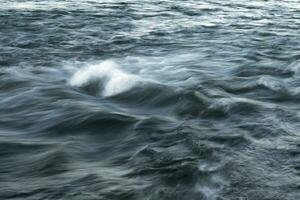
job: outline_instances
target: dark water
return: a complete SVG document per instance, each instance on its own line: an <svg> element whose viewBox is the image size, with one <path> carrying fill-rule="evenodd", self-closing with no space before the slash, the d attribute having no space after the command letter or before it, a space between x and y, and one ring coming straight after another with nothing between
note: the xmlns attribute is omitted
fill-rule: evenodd
<svg viewBox="0 0 300 200"><path fill-rule="evenodd" d="M176 200L300 200L300 2L296 0L257 0L253 1L239 0L224 1L220 0L190 1L160 0L123 1L115 0L38 0L34 1L0 0L0 199L25 200L65 199L86 200Z"/></svg>

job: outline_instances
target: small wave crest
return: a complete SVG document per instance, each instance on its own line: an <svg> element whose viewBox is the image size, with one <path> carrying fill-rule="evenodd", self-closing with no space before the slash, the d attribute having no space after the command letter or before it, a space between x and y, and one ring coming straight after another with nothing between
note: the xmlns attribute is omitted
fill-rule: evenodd
<svg viewBox="0 0 300 200"><path fill-rule="evenodd" d="M288 66L288 70L289 70L295 73L295 75L296 75L300 74L300 60L297 60L293 62Z"/></svg>
<svg viewBox="0 0 300 200"><path fill-rule="evenodd" d="M139 76L127 73L121 69L119 65L114 62L110 60L106 60L99 64L89 65L80 69L74 73L69 82L71 86L80 87L87 87L97 94L99 94L105 97L112 96L127 91L138 84L142 84L142 80Z"/></svg>

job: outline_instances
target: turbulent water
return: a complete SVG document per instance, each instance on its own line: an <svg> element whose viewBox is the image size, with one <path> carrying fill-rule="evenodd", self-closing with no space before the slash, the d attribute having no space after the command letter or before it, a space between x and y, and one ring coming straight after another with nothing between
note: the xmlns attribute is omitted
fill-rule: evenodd
<svg viewBox="0 0 300 200"><path fill-rule="evenodd" d="M58 200L63 199L86 200L295 200L300 199L300 3L296 0L229 0L189 0L185 1L165 0L37 0L33 1L19 0L0 0L0 199L21 200Z"/></svg>

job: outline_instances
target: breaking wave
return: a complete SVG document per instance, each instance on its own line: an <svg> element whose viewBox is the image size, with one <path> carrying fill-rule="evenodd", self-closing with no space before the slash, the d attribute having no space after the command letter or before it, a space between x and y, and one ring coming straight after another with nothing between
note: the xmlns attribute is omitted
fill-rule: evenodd
<svg viewBox="0 0 300 200"><path fill-rule="evenodd" d="M107 60L99 64L91 65L84 67L78 70L71 78L69 83L72 86L88 88L91 92L102 95L106 97L115 95L129 90L135 86L139 84L143 84L143 80L139 77L137 75L129 74L120 69L120 68L114 61Z"/></svg>

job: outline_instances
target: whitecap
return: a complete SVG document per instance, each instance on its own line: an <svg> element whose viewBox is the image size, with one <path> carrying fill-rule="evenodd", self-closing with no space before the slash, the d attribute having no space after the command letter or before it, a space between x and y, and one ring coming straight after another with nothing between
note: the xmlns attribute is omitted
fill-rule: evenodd
<svg viewBox="0 0 300 200"><path fill-rule="evenodd" d="M115 95L129 90L135 86L139 84L143 83L142 79L136 75L127 73L121 69L119 65L114 62L109 60L97 64L89 65L78 70L74 73L69 82L71 86L80 87L87 86L96 82L101 82L101 87L98 88L101 95L106 97Z"/></svg>

